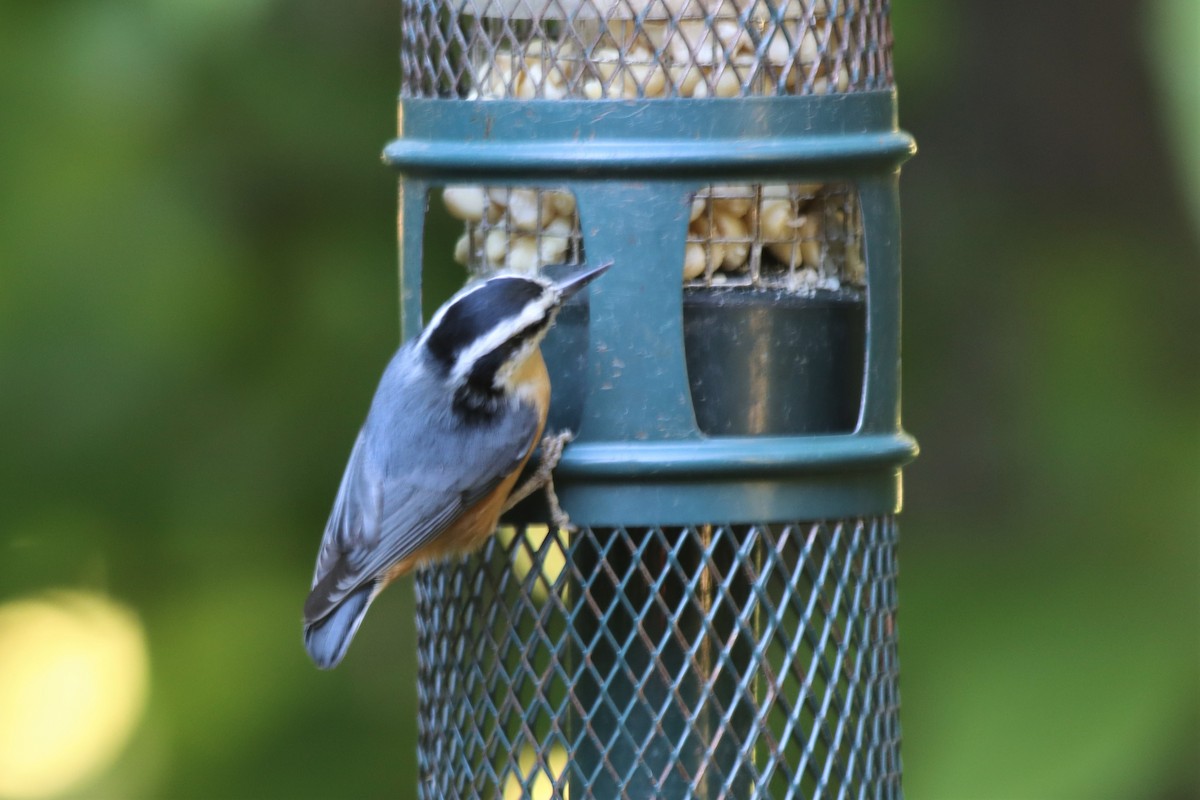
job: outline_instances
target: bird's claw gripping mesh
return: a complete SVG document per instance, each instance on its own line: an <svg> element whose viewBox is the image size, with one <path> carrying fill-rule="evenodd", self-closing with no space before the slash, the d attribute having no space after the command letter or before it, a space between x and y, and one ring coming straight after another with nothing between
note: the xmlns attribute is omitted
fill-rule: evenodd
<svg viewBox="0 0 1200 800"><path fill-rule="evenodd" d="M900 797L900 778L896 635L896 524L891 515L811 523L633 528L586 528L571 534L542 526L506 527L476 556L425 569L417 577L420 665L419 698L421 793L423 798L717 798Z"/></svg>

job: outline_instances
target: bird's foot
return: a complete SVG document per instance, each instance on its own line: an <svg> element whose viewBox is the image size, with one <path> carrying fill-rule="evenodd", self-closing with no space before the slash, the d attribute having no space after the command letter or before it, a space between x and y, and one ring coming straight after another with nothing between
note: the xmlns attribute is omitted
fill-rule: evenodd
<svg viewBox="0 0 1200 800"><path fill-rule="evenodd" d="M510 494L503 511L507 512L534 492L541 488L545 489L552 524L569 532L577 530L561 507L553 486L552 472L557 467L566 446L574 437L574 433L568 429L555 434L546 434L541 443L541 454L538 466L533 475Z"/></svg>
<svg viewBox="0 0 1200 800"><path fill-rule="evenodd" d="M574 532L579 529L571 522L569 517L561 507L554 488L553 482L552 471L560 462L563 451L568 443L574 439L574 433L568 429L556 434L546 436L542 441L543 456L538 472L545 470L545 480L544 487L552 523L556 528L570 532Z"/></svg>

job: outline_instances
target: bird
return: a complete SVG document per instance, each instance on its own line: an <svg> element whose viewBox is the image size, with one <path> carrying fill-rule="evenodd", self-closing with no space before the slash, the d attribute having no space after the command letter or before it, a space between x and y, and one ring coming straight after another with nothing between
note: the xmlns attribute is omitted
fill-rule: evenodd
<svg viewBox="0 0 1200 800"><path fill-rule="evenodd" d="M351 451L320 546L311 588L303 608L304 646L318 669L331 669L341 662L372 601L388 584L421 565L471 551L483 544L494 529L520 474L543 434L552 388L539 346L564 302L609 269L607 265L579 270L557 281L538 275L502 273L468 284L438 309L420 335L401 346L389 361ZM567 437L558 438L559 452Z"/></svg>

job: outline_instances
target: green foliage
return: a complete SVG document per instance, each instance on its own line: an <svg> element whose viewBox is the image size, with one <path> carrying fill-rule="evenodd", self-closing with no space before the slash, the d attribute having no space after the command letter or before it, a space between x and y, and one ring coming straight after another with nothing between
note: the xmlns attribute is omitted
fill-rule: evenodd
<svg viewBox="0 0 1200 800"><path fill-rule="evenodd" d="M379 373L397 340L395 182L376 157L394 129L399 12L393 0L338 6L307 0L93 0L0 5L0 601L64 585L106 591L137 609L148 629L153 687L146 721L120 761L81 797L409 797L415 780L415 637L409 585L385 593L343 667L318 674L301 650L299 616L317 543L349 447ZM1163 797L1197 791L1192 772L1200 705L1198 621L1200 427L1195 255L1169 221L1133 214L1116 198L1108 215L1069 212L1087 190L1060 183L1054 212L1011 187L1003 161L956 163L946 153L962 130L938 128L963 78L947 67L972 53L955 35L974 19L970 4L897 4L895 29L905 126L932 138L906 177L906 422L925 447L909 474L901 591L906 786L913 798ZM1196 3L1161 0L1152 40L1181 171L1198 197ZM429 290L432 304L462 278L457 270ZM986 119L988 98L973 98L975 116Z"/></svg>

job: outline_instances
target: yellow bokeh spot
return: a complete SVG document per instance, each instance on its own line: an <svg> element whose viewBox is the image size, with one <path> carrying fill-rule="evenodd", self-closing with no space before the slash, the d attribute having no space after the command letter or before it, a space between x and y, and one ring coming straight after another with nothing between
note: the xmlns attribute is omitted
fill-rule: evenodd
<svg viewBox="0 0 1200 800"><path fill-rule="evenodd" d="M540 574L534 582L531 591L532 600L540 604L547 599L552 587L562 574L566 566L565 547L569 544L568 531L560 529L552 537L548 526L535 524L524 527L523 541L515 547L511 547L519 529L511 525L501 526L496 533L500 541L512 554L514 572L522 582L534 568L534 558L540 558ZM559 593L564 604L568 598L568 586L564 583Z"/></svg>
<svg viewBox="0 0 1200 800"><path fill-rule="evenodd" d="M555 794L555 783L561 779L567 767L567 755L564 747L556 746L551 748L544 765L538 765L535 750L529 747L523 748L518 760L519 775L510 771L505 781L502 800L556 800L560 797L564 800L570 800L569 786L562 784L561 795ZM529 793L525 793L525 786L529 787Z"/></svg>
<svg viewBox="0 0 1200 800"><path fill-rule="evenodd" d="M37 599L15 601L0 605L0 798L43 798L66 792L111 764L133 731L144 707L148 675L148 655L143 630L135 615L101 596L66 591Z"/></svg>

